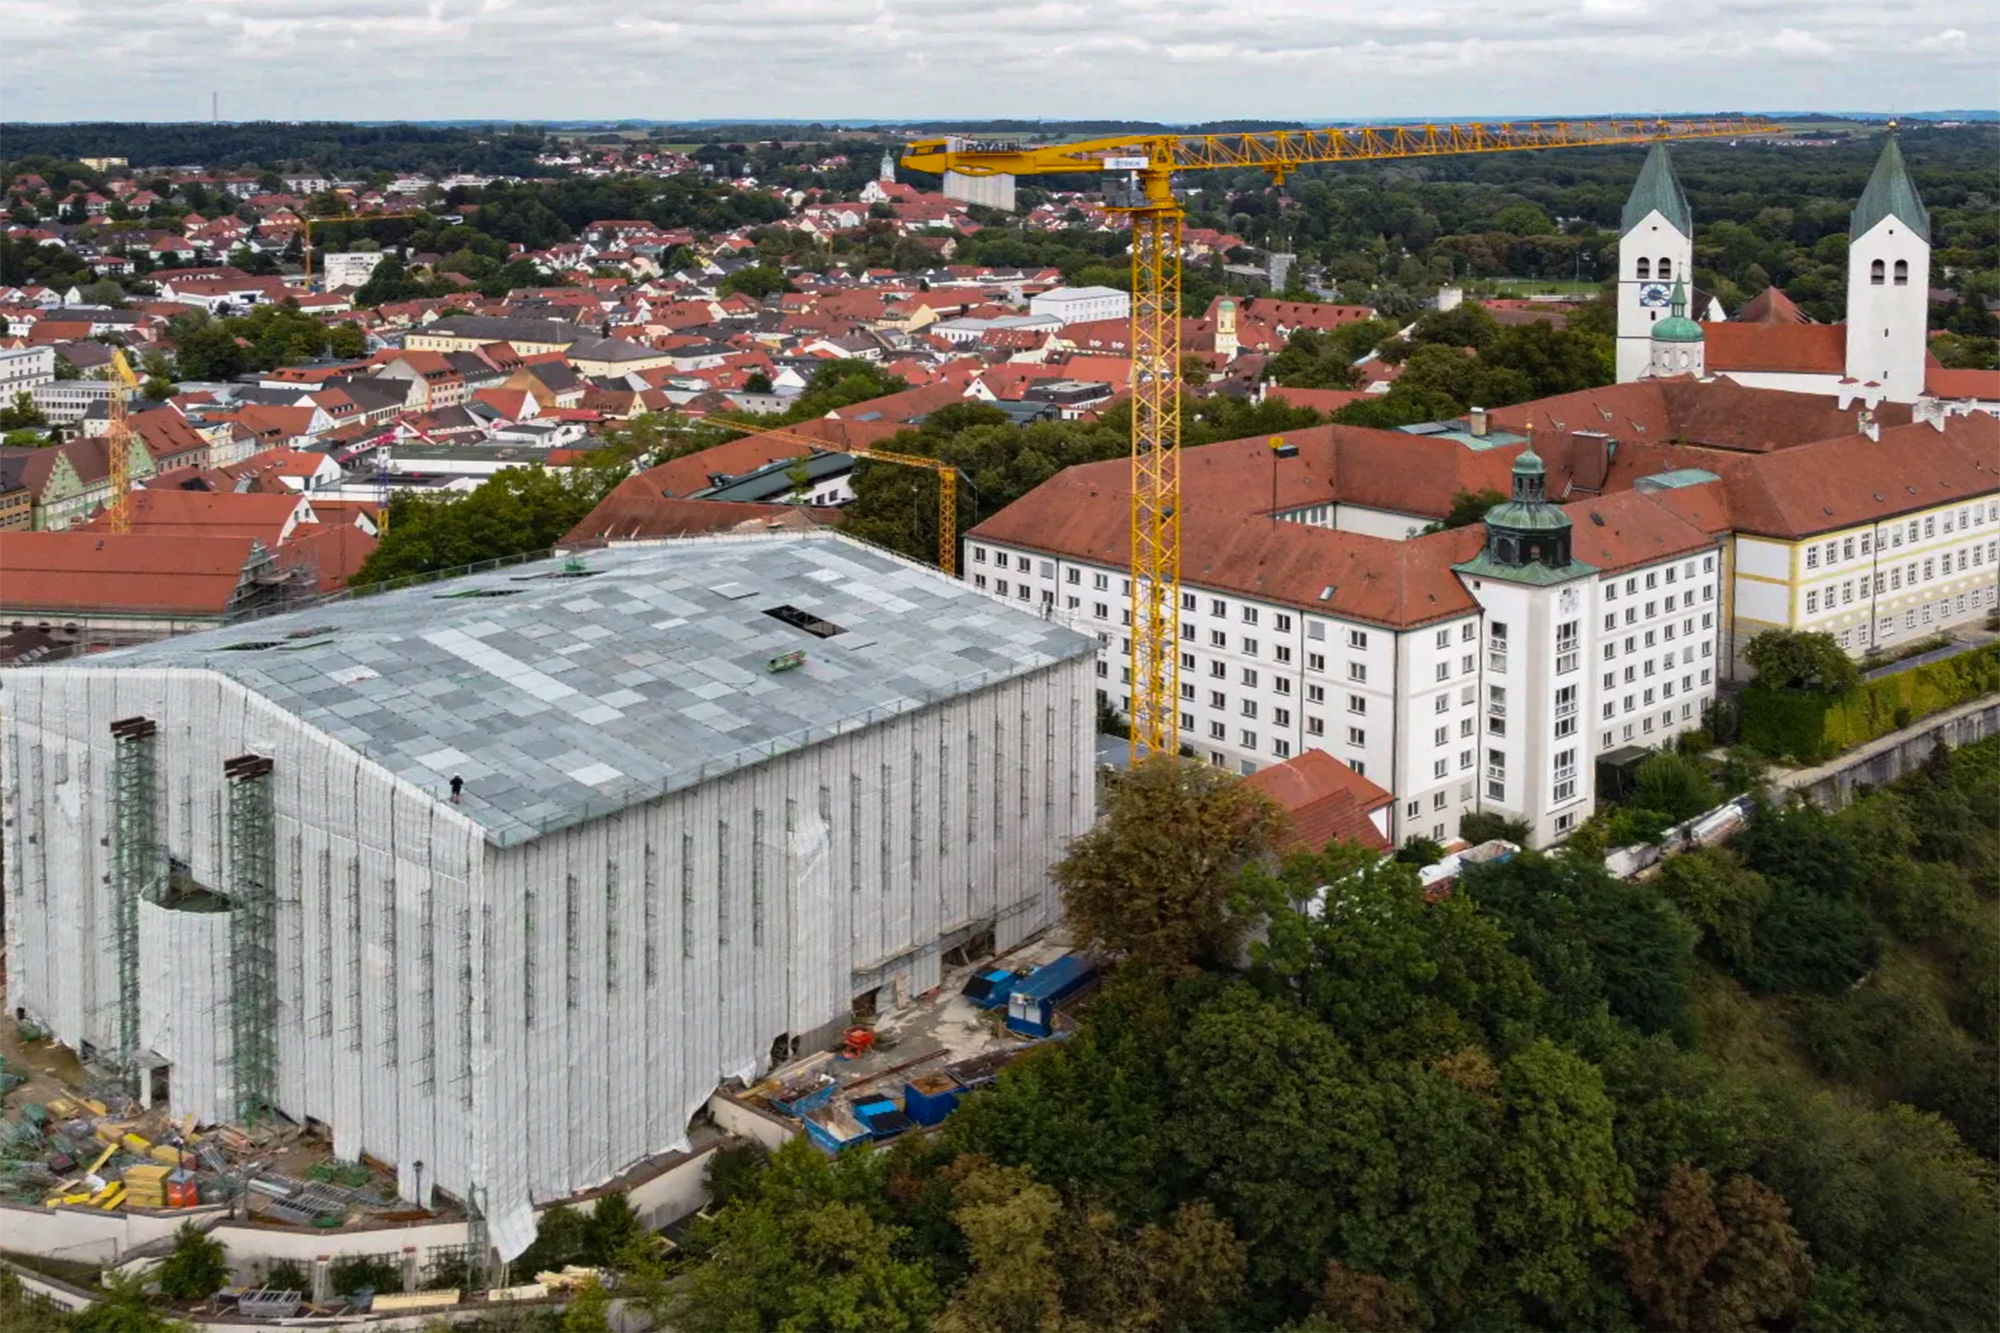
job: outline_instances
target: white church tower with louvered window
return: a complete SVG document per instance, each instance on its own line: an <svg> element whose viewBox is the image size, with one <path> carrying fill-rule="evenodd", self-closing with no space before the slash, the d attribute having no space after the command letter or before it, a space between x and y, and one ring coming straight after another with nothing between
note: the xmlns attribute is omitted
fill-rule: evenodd
<svg viewBox="0 0 2000 1333"><path fill-rule="evenodd" d="M1692 217L1688 201L1674 173L1664 143L1653 144L1622 213L1618 265L1616 373L1619 383L1638 379L1647 374L1652 362L1654 325L1668 317L1675 281L1692 281Z"/></svg>
<svg viewBox="0 0 2000 1333"><path fill-rule="evenodd" d="M1929 215L1905 167L1896 136L1891 133L1853 215L1850 231L1845 367L1849 380L1882 385L1882 397L1891 402L1914 402L1925 387L1930 254Z"/></svg>

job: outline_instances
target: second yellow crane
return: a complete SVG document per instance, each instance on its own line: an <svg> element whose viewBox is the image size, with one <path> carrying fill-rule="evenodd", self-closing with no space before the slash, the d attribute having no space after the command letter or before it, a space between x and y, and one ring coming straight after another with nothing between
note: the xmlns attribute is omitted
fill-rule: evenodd
<svg viewBox="0 0 2000 1333"><path fill-rule="evenodd" d="M1779 127L1769 122L1735 117L1704 120L1592 121L1351 127L1224 135L1147 134L1055 144L949 139L912 141L900 161L905 168L941 175L949 193L955 176L972 179L1020 175L1121 173L1130 186L1107 193L1107 206L1130 220L1132 391L1130 529L1131 751L1134 758L1178 752L1181 523L1179 361L1183 208L1173 191L1174 174L1183 171L1231 168L1261 169L1280 184L1295 168L1310 164L1710 138L1775 132Z"/></svg>
<svg viewBox="0 0 2000 1333"><path fill-rule="evenodd" d="M960 474L956 467L937 459L861 446L835 444L786 429L761 426L756 423L710 414L700 420L755 434L771 436L787 442L808 445L813 452L850 454L861 458L931 471L938 477L938 567L947 574L957 574L957 490Z"/></svg>

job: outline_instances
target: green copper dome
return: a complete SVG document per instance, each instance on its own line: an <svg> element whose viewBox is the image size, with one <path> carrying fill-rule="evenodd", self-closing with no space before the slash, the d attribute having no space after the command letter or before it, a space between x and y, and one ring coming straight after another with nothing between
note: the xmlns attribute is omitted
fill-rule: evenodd
<svg viewBox="0 0 2000 1333"><path fill-rule="evenodd" d="M1705 335L1699 324L1685 316L1687 297L1684 281L1676 278L1670 302L1671 312L1668 318L1658 322L1653 326L1650 337L1655 341L1675 343L1703 342Z"/></svg>
<svg viewBox="0 0 2000 1333"><path fill-rule="evenodd" d="M1512 467L1513 498L1488 510L1484 521L1489 529L1501 528L1517 532L1545 532L1569 529L1570 521L1560 507L1548 503L1545 496L1546 466L1530 446L1517 456Z"/></svg>

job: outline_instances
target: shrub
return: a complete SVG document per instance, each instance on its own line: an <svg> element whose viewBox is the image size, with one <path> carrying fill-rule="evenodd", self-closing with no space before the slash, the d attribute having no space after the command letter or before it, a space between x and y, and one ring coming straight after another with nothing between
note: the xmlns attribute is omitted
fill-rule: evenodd
<svg viewBox="0 0 2000 1333"><path fill-rule="evenodd" d="M1961 654L1866 682L1840 695L1773 688L1764 679L1745 690L1742 701L1742 731L1744 743L1765 754L1813 763L1907 725L1913 720L2000 690L2000 644L1990 644Z"/></svg>
<svg viewBox="0 0 2000 1333"><path fill-rule="evenodd" d="M1744 978L1753 989L1766 993L1789 991L1832 993L1846 988L1875 966L1881 946L1867 914L1849 898L1819 893L1792 883L1781 883L1773 892L1753 928L1753 955Z"/></svg>
<svg viewBox="0 0 2000 1333"><path fill-rule="evenodd" d="M1756 671L1758 682L1769 688L1799 690L1838 695L1857 687L1861 679L1858 667L1831 635L1817 632L1802 632L1778 629L1756 635L1744 649L1745 661Z"/></svg>
<svg viewBox="0 0 2000 1333"><path fill-rule="evenodd" d="M1527 822L1506 820L1503 816L1491 812L1475 811L1462 816L1459 831L1460 837L1469 844L1475 845L1496 839L1508 841L1525 848L1530 845L1531 829Z"/></svg>
<svg viewBox="0 0 2000 1333"><path fill-rule="evenodd" d="M287 1260L272 1264L264 1271L263 1282L265 1287L278 1290L308 1291L309 1279L304 1270L297 1264Z"/></svg>
<svg viewBox="0 0 2000 1333"><path fill-rule="evenodd" d="M162 1292L171 1298L183 1300L199 1300L208 1297L228 1282L228 1271L223 1244L209 1236L193 1222L183 1222L176 1232L173 1249L159 1269L158 1280Z"/></svg>
<svg viewBox="0 0 2000 1333"><path fill-rule="evenodd" d="M720 1148L710 1155L706 1176L711 1205L716 1208L725 1206L752 1186L755 1179L765 1168L769 1159L769 1152L759 1144L745 1143L740 1145Z"/></svg>
<svg viewBox="0 0 2000 1333"><path fill-rule="evenodd" d="M1396 854L1395 859L1400 863L1411 865L1421 868L1441 861L1445 855L1444 848L1434 840L1413 834Z"/></svg>
<svg viewBox="0 0 2000 1333"><path fill-rule="evenodd" d="M1658 812L1666 817L1670 826L1701 814L1719 803L1720 793L1701 764L1685 755L1662 753L1642 761L1635 772L1632 804L1640 808Z"/></svg>
<svg viewBox="0 0 2000 1333"><path fill-rule="evenodd" d="M330 1286L336 1294L351 1295L364 1289L370 1289L377 1293L396 1293L402 1290L401 1268L386 1257L364 1255L345 1258L334 1262L329 1269Z"/></svg>

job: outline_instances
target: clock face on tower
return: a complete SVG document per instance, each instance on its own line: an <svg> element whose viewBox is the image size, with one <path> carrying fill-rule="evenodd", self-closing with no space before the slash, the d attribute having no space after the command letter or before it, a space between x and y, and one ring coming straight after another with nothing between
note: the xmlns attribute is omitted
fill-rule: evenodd
<svg viewBox="0 0 2000 1333"><path fill-rule="evenodd" d="M1670 299L1670 289L1663 283L1645 283L1639 287L1639 303L1645 307L1666 307Z"/></svg>

